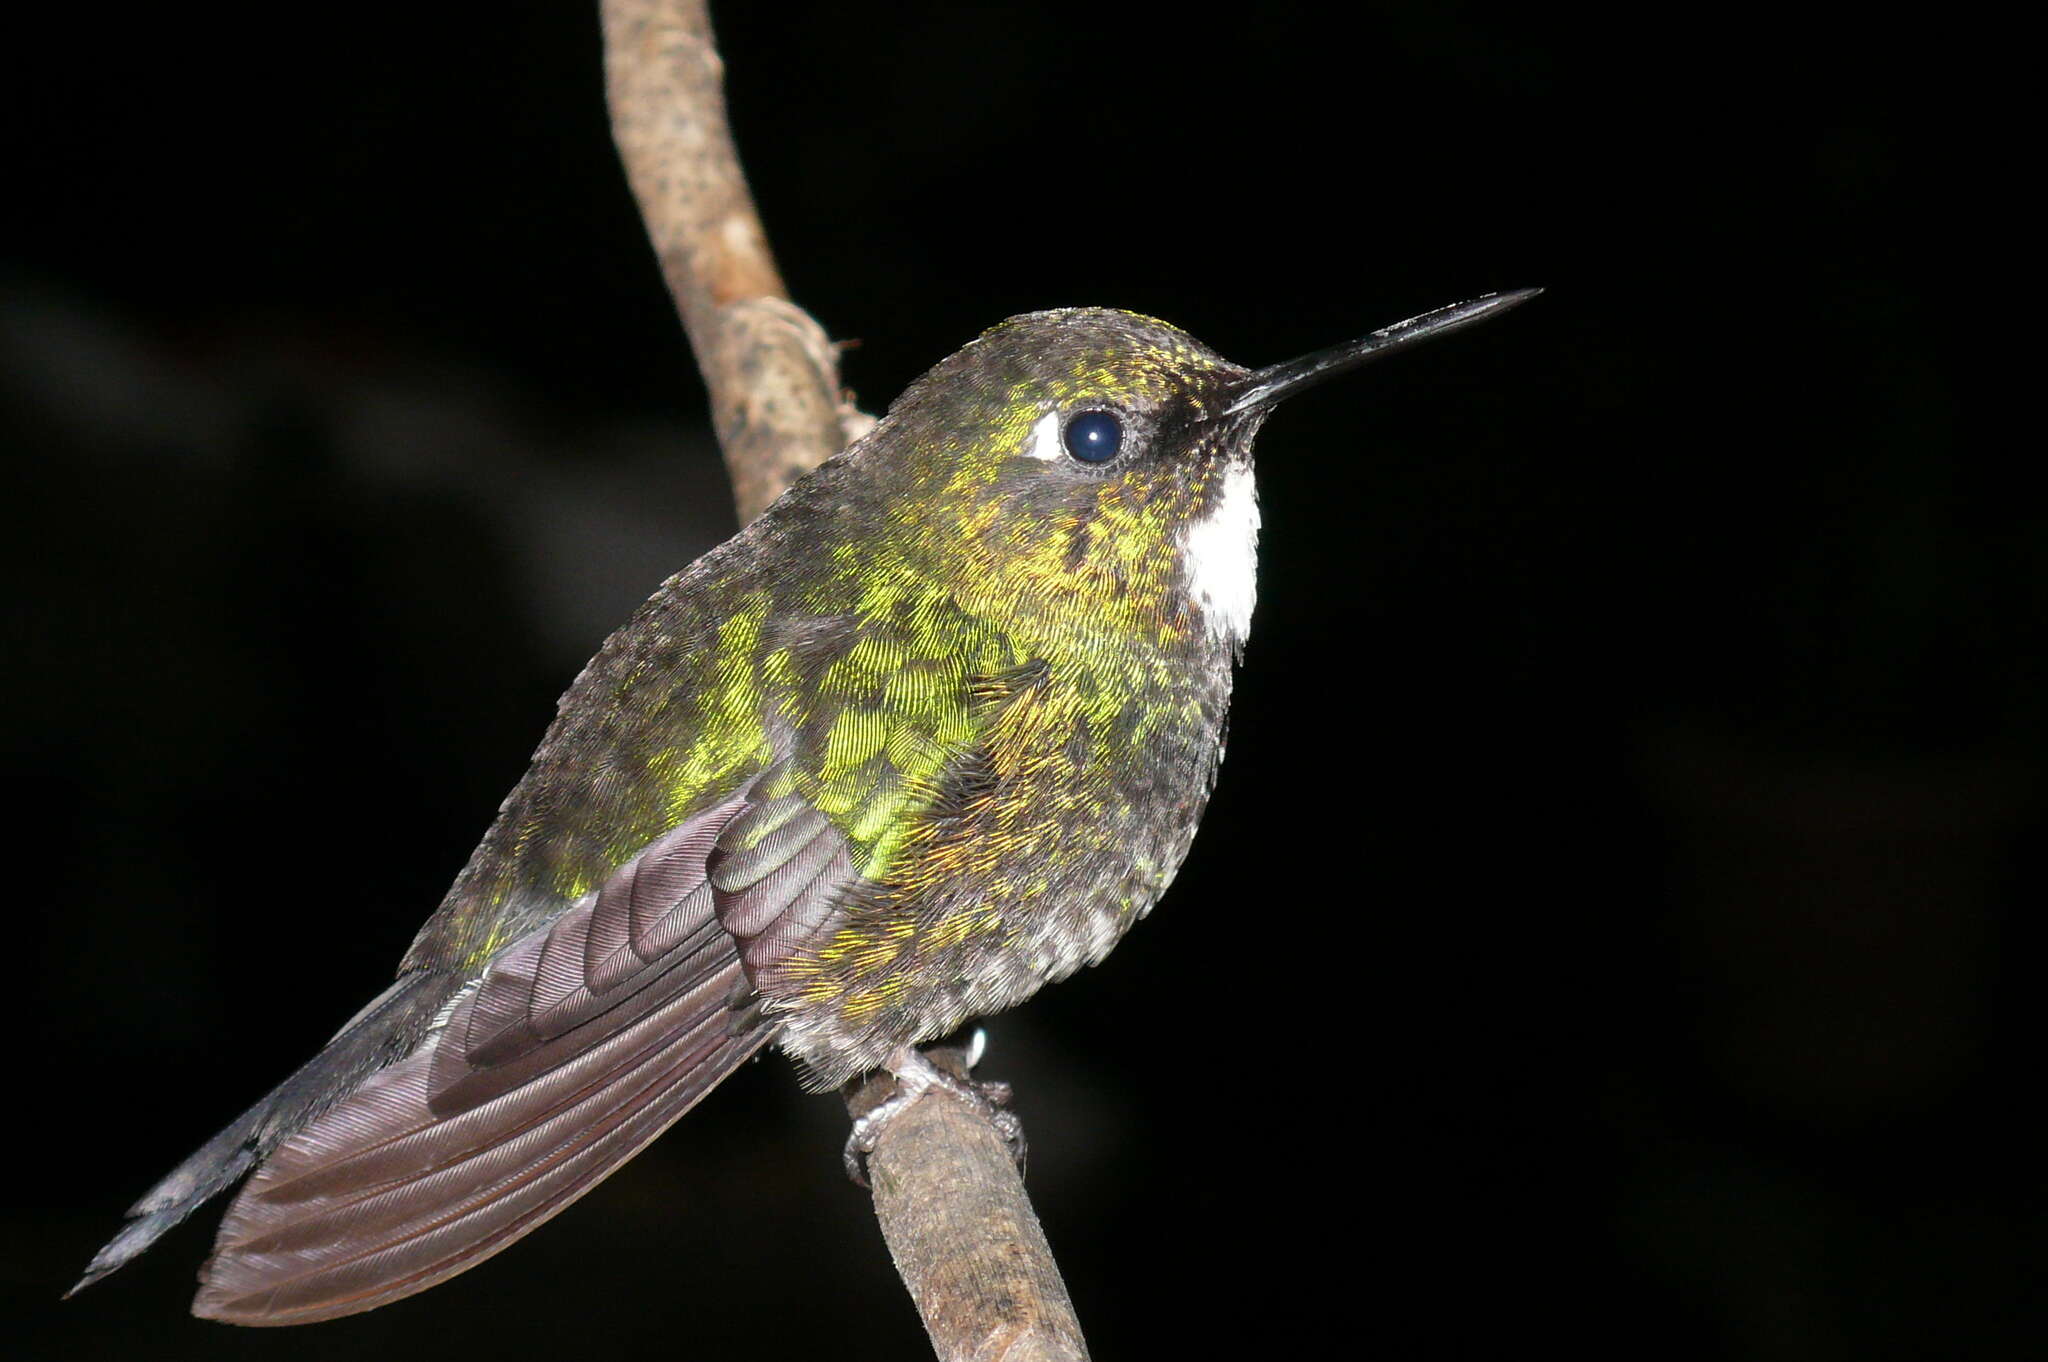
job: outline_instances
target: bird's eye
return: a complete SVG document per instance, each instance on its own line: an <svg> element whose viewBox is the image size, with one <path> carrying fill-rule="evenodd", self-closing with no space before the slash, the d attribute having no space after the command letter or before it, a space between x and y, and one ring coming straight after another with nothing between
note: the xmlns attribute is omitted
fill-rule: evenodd
<svg viewBox="0 0 2048 1362"><path fill-rule="evenodd" d="M1102 464L1116 457L1123 441L1123 424L1114 412L1096 410L1079 412L1068 421L1064 434L1064 447L1074 459L1090 464Z"/></svg>

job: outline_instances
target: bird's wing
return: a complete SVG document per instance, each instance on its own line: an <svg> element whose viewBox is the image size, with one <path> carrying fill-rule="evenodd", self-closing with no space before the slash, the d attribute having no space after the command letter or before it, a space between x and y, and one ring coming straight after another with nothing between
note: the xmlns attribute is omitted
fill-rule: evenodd
<svg viewBox="0 0 2048 1362"><path fill-rule="evenodd" d="M250 1325L296 1324L360 1312L422 1290L494 1254L565 1207L654 1138L774 1035L773 1023L752 1006L743 951L773 951L824 913L854 875L839 834L798 810L746 847L727 847L735 823L760 833L764 820L758 782L658 839L562 916L503 949L416 1052L373 1076L274 1150L246 1184L225 1217L193 1311L201 1316Z"/></svg>

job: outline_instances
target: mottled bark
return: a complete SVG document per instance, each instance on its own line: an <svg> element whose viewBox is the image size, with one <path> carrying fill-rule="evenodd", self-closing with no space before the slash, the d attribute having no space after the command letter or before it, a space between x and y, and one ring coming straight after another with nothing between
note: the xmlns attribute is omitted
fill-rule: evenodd
<svg viewBox="0 0 2048 1362"><path fill-rule="evenodd" d="M987 1111L934 1088L886 1125L866 1165L877 1217L899 1272L909 1289L942 1362L1079 1362L1088 1357L1077 1318L1006 1141L993 1125ZM849 1090L848 1108L858 1118L896 1093L896 1079L880 1072ZM963 1052L948 1047L926 1054L941 1071L968 1078Z"/></svg>
<svg viewBox="0 0 2048 1362"><path fill-rule="evenodd" d="M744 179L728 128L722 85L723 69L704 4L678 0L601 0L608 93L614 136L631 185L710 393L713 418L742 522L752 519L797 477L836 453L866 424L841 393L835 350L820 326L788 298Z"/></svg>

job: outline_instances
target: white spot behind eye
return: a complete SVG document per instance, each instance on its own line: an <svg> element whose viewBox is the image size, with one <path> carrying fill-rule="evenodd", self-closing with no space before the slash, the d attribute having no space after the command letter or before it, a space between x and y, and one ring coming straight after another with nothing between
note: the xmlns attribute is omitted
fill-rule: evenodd
<svg viewBox="0 0 2048 1362"><path fill-rule="evenodd" d="M1024 450L1030 457L1049 462L1064 460L1065 456L1063 445L1061 412L1051 411L1038 420L1032 428L1030 440Z"/></svg>

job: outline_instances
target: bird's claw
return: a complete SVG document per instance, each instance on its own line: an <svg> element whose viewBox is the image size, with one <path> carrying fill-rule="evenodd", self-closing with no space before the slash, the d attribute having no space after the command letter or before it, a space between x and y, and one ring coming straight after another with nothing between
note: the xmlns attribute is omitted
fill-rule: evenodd
<svg viewBox="0 0 2048 1362"><path fill-rule="evenodd" d="M867 1156L873 1153L887 1127L932 1089L938 1089L982 1114L1007 1144L1020 1171L1024 1165L1027 1146L1020 1118L1006 1108L1014 1095L1010 1084L1000 1081L981 1081L956 1076L937 1067L921 1051L903 1046L883 1066L897 1081L897 1092L855 1120L842 1154L849 1179L865 1189L870 1186L866 1173ZM964 1059L970 1071L985 1049L985 1037L977 1030Z"/></svg>

